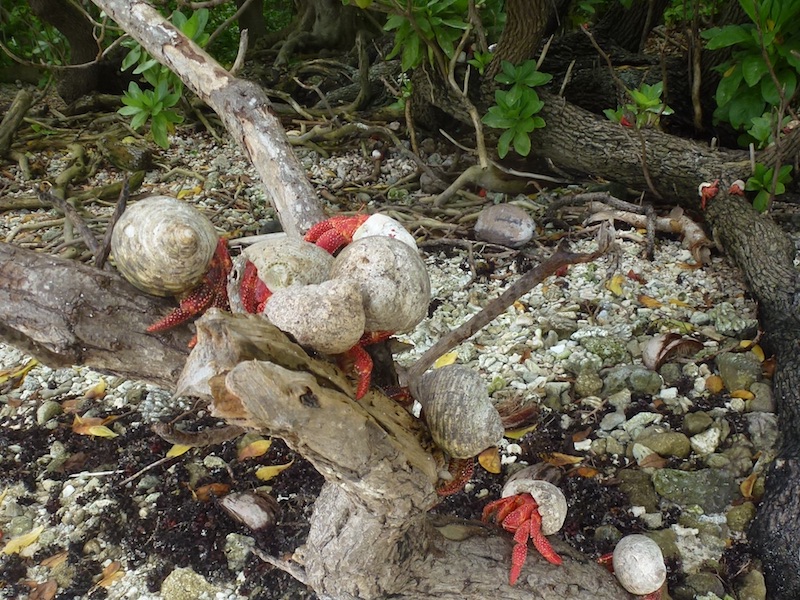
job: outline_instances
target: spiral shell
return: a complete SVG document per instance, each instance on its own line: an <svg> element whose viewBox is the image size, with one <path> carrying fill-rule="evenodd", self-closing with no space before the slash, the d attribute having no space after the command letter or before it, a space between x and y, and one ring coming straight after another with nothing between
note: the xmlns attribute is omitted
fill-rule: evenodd
<svg viewBox="0 0 800 600"><path fill-rule="evenodd" d="M462 365L448 365L425 373L412 389L413 395L423 408L430 432L435 443L453 458L472 458L488 447L496 445L503 436L504 430L499 413L489 398L484 381L478 373Z"/></svg>
<svg viewBox="0 0 800 600"><path fill-rule="evenodd" d="M125 211L112 232L111 249L118 270L134 286L147 293L160 296L179 295L197 285L206 273L218 241L218 236L211 222L197 210L180 200L167 196L152 196L135 203Z"/></svg>
<svg viewBox="0 0 800 600"><path fill-rule="evenodd" d="M403 226L400 222L386 215L379 213L372 215L359 227L355 231L352 237L352 241L356 241L368 237L378 235L397 239L405 243L415 250L418 249L415 239Z"/></svg>
<svg viewBox="0 0 800 600"><path fill-rule="evenodd" d="M244 254L257 268L259 277L272 292L293 285L319 284L327 279L333 259L330 254L315 244L294 238L285 237L270 239L256 243L244 250Z"/></svg>
<svg viewBox="0 0 800 600"><path fill-rule="evenodd" d="M430 299L430 282L425 265L417 251L397 239L381 236L370 236L347 245L334 260L330 273L331 278L351 279L361 286L367 331L380 331L403 332L410 330L426 316Z"/></svg>

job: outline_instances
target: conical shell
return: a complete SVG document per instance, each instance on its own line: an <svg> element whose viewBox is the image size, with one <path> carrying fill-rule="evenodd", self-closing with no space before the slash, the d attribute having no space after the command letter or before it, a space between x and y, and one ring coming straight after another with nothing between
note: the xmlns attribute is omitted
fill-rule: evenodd
<svg viewBox="0 0 800 600"><path fill-rule="evenodd" d="M430 432L435 443L453 458L472 458L488 447L498 444L504 433L500 415L489 398L484 381L478 373L462 365L449 365L425 373L412 391L415 397L423 407Z"/></svg>
<svg viewBox="0 0 800 600"><path fill-rule="evenodd" d="M111 250L118 270L132 284L146 293L162 296L179 295L198 284L207 271L218 242L218 236L211 222L197 210L184 202L168 196L154 196L139 201L127 209L117 223L112 233Z"/></svg>

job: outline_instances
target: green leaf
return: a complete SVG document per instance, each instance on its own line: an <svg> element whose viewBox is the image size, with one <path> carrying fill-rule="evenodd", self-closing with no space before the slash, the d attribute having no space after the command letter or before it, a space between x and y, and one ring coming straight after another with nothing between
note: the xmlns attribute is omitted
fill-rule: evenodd
<svg viewBox="0 0 800 600"><path fill-rule="evenodd" d="M387 19L385 24L383 28L386 31L390 31L398 28L402 25L408 23L407 19L402 15L398 14L391 14Z"/></svg>
<svg viewBox="0 0 800 600"><path fill-rule="evenodd" d="M492 106L481 120L485 124L490 127L497 129L507 129L514 126L514 120L509 118L498 106Z"/></svg>
<svg viewBox="0 0 800 600"><path fill-rule="evenodd" d="M401 68L404 72L410 70L421 62L422 56L420 39L415 36L409 39L403 50L401 58Z"/></svg>
<svg viewBox="0 0 800 600"><path fill-rule="evenodd" d="M142 112L142 107L138 105L129 104L128 106L124 106L116 111L120 114L124 116L130 116L135 115ZM123 103L125 100L123 97Z"/></svg>
<svg viewBox="0 0 800 600"><path fill-rule="evenodd" d="M766 211L769 205L769 201L770 195L766 190L761 190L756 196L753 201L753 206L757 211L762 213Z"/></svg>
<svg viewBox="0 0 800 600"><path fill-rule="evenodd" d="M540 128L544 128L546 125L546 123L542 117L536 116L534 118L533 116L534 128L536 129Z"/></svg>
<svg viewBox="0 0 800 600"><path fill-rule="evenodd" d="M751 32L752 26L729 25L722 28L715 27L701 33L702 37L709 40L706 46L707 49L714 50L731 46L737 44L745 43L751 39Z"/></svg>
<svg viewBox="0 0 800 600"><path fill-rule="evenodd" d="M763 77L769 73L769 70L763 58L760 54L749 54L741 61L743 77L748 86L751 87L755 86Z"/></svg>
<svg viewBox="0 0 800 600"><path fill-rule="evenodd" d="M785 183L789 183L791 180L790 174L792 170L792 165L783 165L779 170L778 181Z"/></svg>
<svg viewBox="0 0 800 600"><path fill-rule="evenodd" d="M121 64L120 70L125 71L138 62L142 52L142 47L138 45L131 49L124 58Z"/></svg>
<svg viewBox="0 0 800 600"><path fill-rule="evenodd" d="M137 130L146 122L149 116L149 113L145 111L141 111L135 115L132 119L130 125L132 129Z"/></svg>
<svg viewBox="0 0 800 600"><path fill-rule="evenodd" d="M167 121L162 118L153 118L151 125L151 130L154 140L161 148L166 149L170 148L167 134Z"/></svg>
<svg viewBox="0 0 800 600"><path fill-rule="evenodd" d="M514 137L514 131L510 129L502 134L498 141L498 155L501 159L505 157L508 153L510 145Z"/></svg>
<svg viewBox="0 0 800 600"><path fill-rule="evenodd" d="M527 132L517 130L514 136L514 146L515 150L518 154L522 156L526 156L530 153L531 147L531 141L530 137Z"/></svg>

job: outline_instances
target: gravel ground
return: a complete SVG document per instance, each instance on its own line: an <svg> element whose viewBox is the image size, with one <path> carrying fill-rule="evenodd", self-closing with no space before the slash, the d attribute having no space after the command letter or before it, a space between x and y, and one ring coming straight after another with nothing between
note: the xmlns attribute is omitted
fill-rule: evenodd
<svg viewBox="0 0 800 600"><path fill-rule="evenodd" d="M698 269L678 238L659 237L654 260L644 260L640 233L619 225L618 252L590 264L575 265L526 294L487 327L455 350L452 359L480 370L496 403L507 413L523 414L515 435L500 446L502 473L479 470L463 492L445 499L436 511L476 519L487 502L497 497L505 477L523 465L545 461L558 467L570 510L560 537L595 559L612 550L621 535L644 532L659 543L667 560L669 594L674 598L764 598L763 580L748 547L746 531L763 489L763 473L777 433L769 376L773 366L757 345L756 307L735 270L718 254ZM6 345L0 345L0 545L0 594L8 598L312 598L313 594L260 560L251 550L285 557L303 542L311 507L323 480L313 469L278 440L256 458L240 459L241 450L260 437L256 435L167 457L171 446L153 433L150 425L186 414L193 429L216 425L201 405L140 382L125 381L80 367L52 370ZM481 206L462 206L437 230L418 193L401 184L415 168L390 148L376 181L369 153L357 145L327 159L307 149L297 150L314 185L328 197L347 198L341 209L385 210L404 221L418 236L434 289L430 317L401 339L412 348L396 357L405 364L470 316L553 249L560 233L540 220L551 193L513 199L539 222L536 239L521 251L462 241L474 238L469 225L454 230L454 222ZM174 137L169 152L158 152L139 193L176 195L206 211L220 230L239 238L269 229L272 216L253 171L234 145L185 126ZM72 247L55 210L13 210L0 215L0 239L60 253ZM257 532L229 517L217 499L229 493L255 491L278 501L276 525ZM68 149L55 146L35 153L36 177L52 178L69 163ZM6 162L0 171L6 198L32 194L16 166ZM667 332L683 341L682 351L661 359L656 370L643 366ZM120 177L120 172L98 158L98 168L82 185L94 188ZM114 203L86 203L94 227L101 232ZM573 250L592 251L592 235L576 228ZM267 482L256 476L259 467L292 464ZM446 167L454 159L431 150L425 155L430 165ZM95 418L109 431L81 429L76 418Z"/></svg>

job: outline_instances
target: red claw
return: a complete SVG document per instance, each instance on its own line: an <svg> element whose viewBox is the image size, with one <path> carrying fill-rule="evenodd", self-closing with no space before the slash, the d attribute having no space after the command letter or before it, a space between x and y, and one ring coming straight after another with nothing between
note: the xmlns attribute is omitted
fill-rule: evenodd
<svg viewBox="0 0 800 600"><path fill-rule="evenodd" d="M562 560L552 547L542 532L542 522L537 503L530 494L524 493L511 496L494 501L485 506L482 515L482 520L487 521L494 515L495 520L507 531L514 533L514 539L516 543L512 552L512 564L509 580L510 585L515 585L527 556L527 542L529 538L537 550L548 562L557 565L562 564Z"/></svg>
<svg viewBox="0 0 800 600"><path fill-rule="evenodd" d="M343 354L343 358L352 362L355 371L358 377L358 383L355 397L358 401L369 391L373 364L372 358L366 350L364 350L364 346L374 344L388 339L392 334L392 332L381 331L377 332L368 332L364 333L358 343Z"/></svg>
<svg viewBox="0 0 800 600"><path fill-rule="evenodd" d="M304 237L305 240L316 244L324 249L329 253L333 254L342 247L350 243L356 230L368 219L369 215L362 214L353 216L335 216L316 224L308 230Z"/></svg>
<svg viewBox="0 0 800 600"><path fill-rule="evenodd" d="M245 264L239 290L240 299L245 310L251 314L259 314L263 312L267 301L272 294L269 289L259 277L256 265L248 260Z"/></svg>
<svg viewBox="0 0 800 600"><path fill-rule="evenodd" d="M203 313L211 307L215 307L225 310L230 310L227 292L227 283L228 275L232 269L232 262L227 247L227 241L221 238L210 263L209 268L202 281L179 301L179 306L162 319L147 328L149 333L164 331L177 326Z"/></svg>
<svg viewBox="0 0 800 600"><path fill-rule="evenodd" d="M716 196L719 190L719 180L716 180L711 183L707 182L701 183L698 188L698 192L701 198L701 209L705 210L708 201Z"/></svg>

